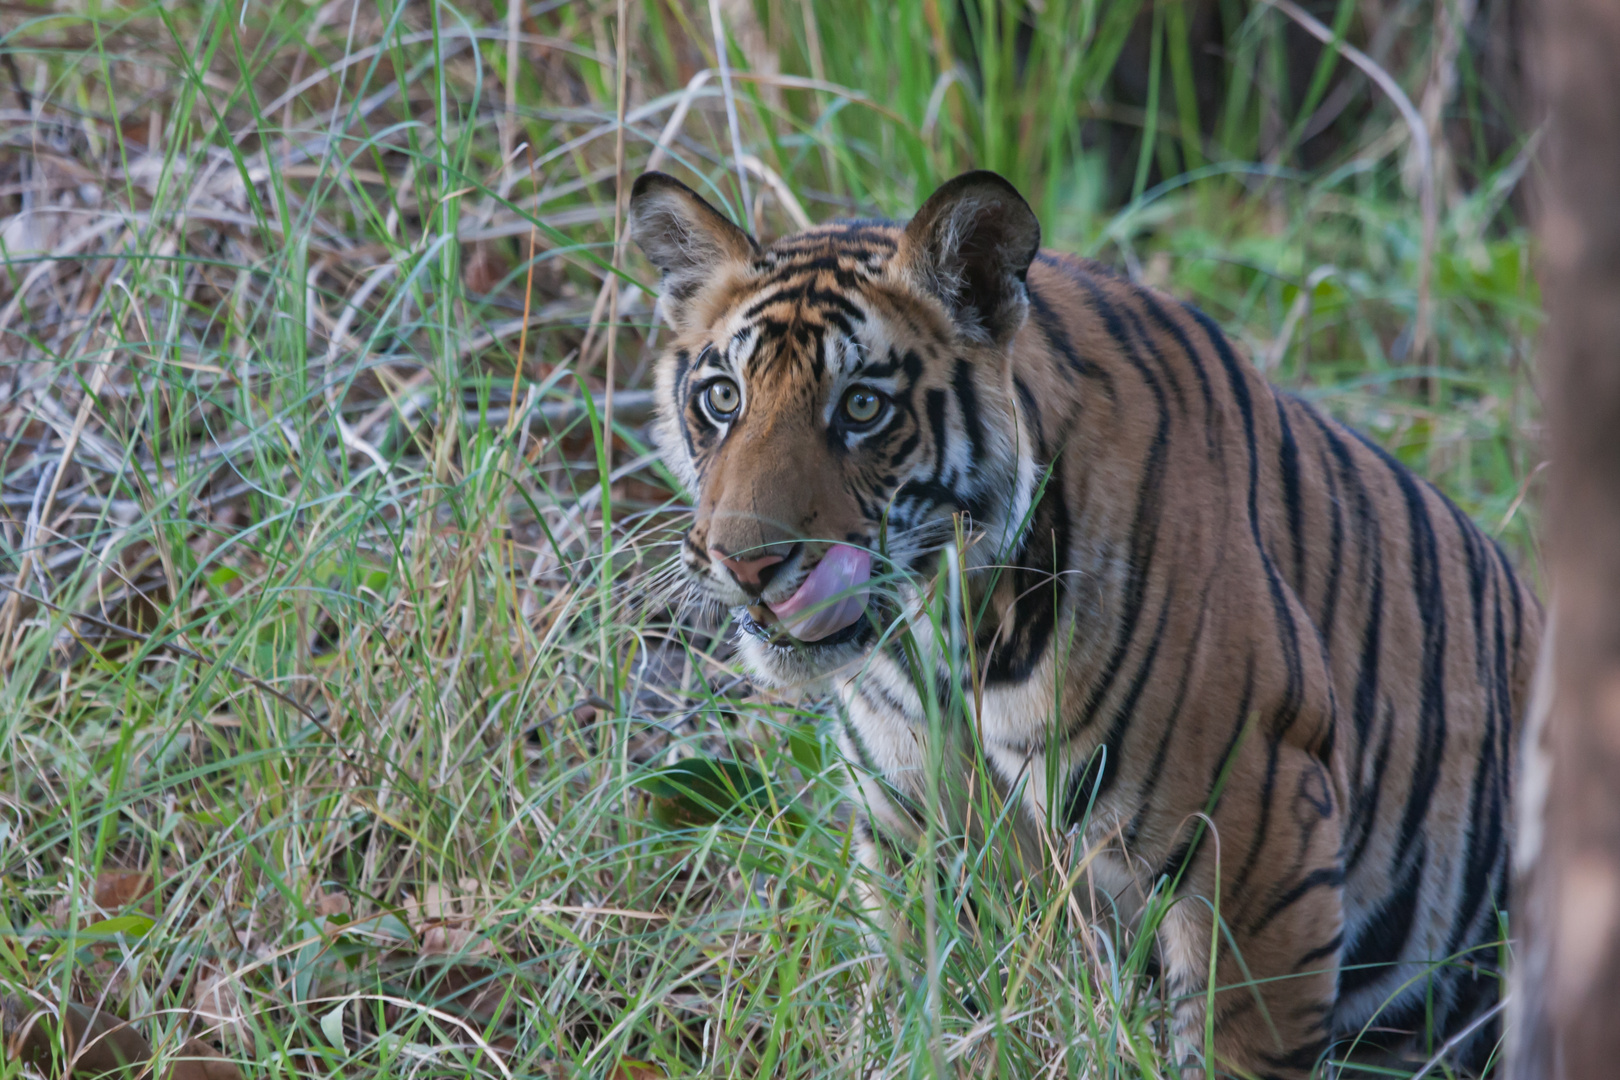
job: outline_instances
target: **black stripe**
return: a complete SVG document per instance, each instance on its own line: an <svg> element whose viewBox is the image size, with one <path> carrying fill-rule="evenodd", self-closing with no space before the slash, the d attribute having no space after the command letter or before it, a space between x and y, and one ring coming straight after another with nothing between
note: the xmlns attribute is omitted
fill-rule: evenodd
<svg viewBox="0 0 1620 1080"><path fill-rule="evenodd" d="M1163 639L1174 602L1174 579L1166 587L1158 621L1148 647L1126 692L1116 709L1103 743L1108 749L1106 768L1100 780L1099 797L1108 793L1120 776L1123 757L1123 744L1135 712L1137 704L1146 686Z"/></svg>
<svg viewBox="0 0 1620 1080"><path fill-rule="evenodd" d="M1441 494L1442 503L1449 512L1462 544L1468 578L1471 618L1475 639L1475 663L1476 673L1482 685L1489 686L1488 663L1488 648L1485 603L1485 592L1491 567L1486 547L1474 526L1457 506Z"/></svg>
<svg viewBox="0 0 1620 1080"><path fill-rule="evenodd" d="M871 282L872 275L847 264L848 260L836 254L826 254L814 258L779 260L770 265L765 275L756 285L756 290L776 289L779 295L793 293L795 286L804 287L813 286L816 274L826 274L832 277L838 288L855 292Z"/></svg>
<svg viewBox="0 0 1620 1080"><path fill-rule="evenodd" d="M944 391L936 388L925 392L925 406L931 434L934 441L935 464L932 479L937 483L943 479L947 442L946 419L946 396Z"/></svg>
<svg viewBox="0 0 1620 1080"><path fill-rule="evenodd" d="M1034 322L1057 352L1061 354L1068 369L1085 378L1100 381L1110 399L1116 399L1112 376L1108 371L1086 360L1080 356L1060 317L1032 283L1027 283L1027 291ZM1050 257L1043 255L1037 257L1050 261Z"/></svg>
<svg viewBox="0 0 1620 1080"><path fill-rule="evenodd" d="M842 728L849 738L854 751L857 763L861 770L875 777L881 775L869 750L859 733L859 725L854 723L845 712L840 718Z"/></svg>
<svg viewBox="0 0 1620 1080"><path fill-rule="evenodd" d="M1299 958L1294 967L1296 971L1308 970L1307 965L1332 955L1338 951L1343 943L1343 934L1342 930L1322 945L1309 951Z"/></svg>
<svg viewBox="0 0 1620 1080"><path fill-rule="evenodd" d="M1200 353L1192 345L1180 324L1174 320L1162 306L1153 292L1143 289L1139 295L1153 320L1176 340L1182 355L1191 365L1199 383L1205 409L1207 436L1213 445L1215 429L1215 414L1212 384Z"/></svg>
<svg viewBox="0 0 1620 1080"><path fill-rule="evenodd" d="M1299 452L1282 398L1278 396L1275 401L1280 433L1279 467L1282 484L1284 504L1292 549L1294 568L1293 586L1296 594L1303 597L1305 593L1305 545Z"/></svg>
<svg viewBox="0 0 1620 1080"><path fill-rule="evenodd" d="M688 349L679 348L674 351L674 369L673 386L675 390L677 399L683 396L684 385L691 365L691 355Z"/></svg>
<svg viewBox="0 0 1620 1080"><path fill-rule="evenodd" d="M882 363L870 362L861 363L857 366L856 373L862 377L873 378L886 378L896 373L902 365L902 359L897 349L890 345L885 359Z"/></svg>
<svg viewBox="0 0 1620 1080"><path fill-rule="evenodd" d="M909 480L896 490L893 501L897 512L906 503L916 504L917 513L905 515L912 524L918 523L930 512L944 505L967 512L977 521L989 520L991 507L989 503L982 495L958 491L944 484L929 480ZM938 550L929 550L919 553L919 572L926 572L937 565Z"/></svg>
<svg viewBox="0 0 1620 1080"><path fill-rule="evenodd" d="M835 311L824 310L819 313L824 322L838 330L845 339L852 338L855 333L855 321L850 320L846 316ZM817 354L817 368L818 377L825 369L825 364L821 357L821 351L818 347Z"/></svg>
<svg viewBox="0 0 1620 1080"><path fill-rule="evenodd" d="M1144 824L1158 786L1164 775L1163 765L1172 741L1177 732L1195 664L1199 651L1197 644L1204 640L1204 630L1209 612L1208 596L1215 579L1212 574L1205 580L1198 604L1198 617L1189 639L1194 644L1183 650L1184 660L1179 682L1170 707L1161 723L1158 741L1144 772L1144 778L1135 798L1138 807L1129 824L1122 834L1127 850L1133 849Z"/></svg>
<svg viewBox="0 0 1620 1080"><path fill-rule="evenodd" d="M1295 1048L1284 1054L1264 1054L1267 1064L1273 1068L1288 1070L1297 1073L1312 1073L1319 1061L1329 1049L1331 1039L1327 1036L1323 1036ZM1273 1080L1269 1075L1264 1080Z"/></svg>
<svg viewBox="0 0 1620 1080"><path fill-rule="evenodd" d="M1372 749L1372 733L1380 702L1380 667L1383 651L1384 582L1382 528L1378 512L1349 447L1327 420L1313 409L1305 412L1322 436L1337 467L1335 485L1341 482L1351 502L1350 519L1354 521L1358 553L1356 576L1366 594L1366 608L1362 617L1358 666L1351 704L1353 729L1355 733L1350 774L1352 789L1346 829L1347 869L1354 870L1365 853L1375 825L1392 738L1392 717L1387 724L1369 777L1365 757ZM1335 470L1324 470L1331 477Z"/></svg>
<svg viewBox="0 0 1620 1080"><path fill-rule="evenodd" d="M1356 432L1358 438L1387 465L1400 488L1406 504L1409 520L1413 596L1423 631L1416 758L1412 768L1408 800L1402 818L1396 852L1397 863L1403 860L1418 838L1434 794L1444 760L1446 725L1444 690L1444 668L1447 634L1445 600L1435 531L1418 482L1407 469L1370 440Z"/></svg>
<svg viewBox="0 0 1620 1080"><path fill-rule="evenodd" d="M1515 658L1519 656L1523 647L1523 627L1524 616L1518 579L1510 567L1506 555L1498 544L1497 551L1503 565L1504 571L1514 584L1511 594L1513 601L1513 636L1512 651Z"/></svg>
<svg viewBox="0 0 1620 1080"><path fill-rule="evenodd" d="M1089 299L1155 399L1157 424L1138 482L1134 518L1130 532L1126 582L1113 650L1099 677L1093 682L1073 730L1080 731L1090 726L1119 674L1132 645L1146 599L1160 527L1165 486L1163 481L1168 453L1170 418L1163 388L1133 347L1116 312L1092 282L1081 278L1081 283L1089 292Z"/></svg>
<svg viewBox="0 0 1620 1080"><path fill-rule="evenodd" d="M1178 410L1185 418L1187 411L1185 396L1172 368L1138 316L1129 306L1122 306L1119 310L1123 311L1137 342L1153 363L1175 402Z"/></svg>
<svg viewBox="0 0 1620 1080"><path fill-rule="evenodd" d="M1331 513L1331 520L1326 582L1319 617L1319 628L1325 642L1330 649L1335 635L1337 610L1340 592L1344 541L1344 513L1340 498L1339 480L1323 452L1319 459L1319 467L1328 487L1327 498Z"/></svg>
<svg viewBox="0 0 1620 1080"><path fill-rule="evenodd" d="M1210 779L1200 806L1207 807L1211 818L1215 816L1226 793L1223 789L1217 795L1217 788L1228 762L1236 751L1247 727L1254 695L1255 661L1252 653L1246 660L1244 686L1233 731L1213 765ZM1188 830L1191 834L1179 844L1157 868L1155 878L1173 877L1183 865L1189 865L1202 848L1206 836L1211 830L1188 825ZM1250 995L1237 995L1249 1000Z"/></svg>
<svg viewBox="0 0 1620 1080"><path fill-rule="evenodd" d="M1458 972L1456 997L1450 1004L1441 1024L1442 1036L1448 1040L1459 1032L1489 1004L1495 1002L1498 996L1499 976L1491 966L1476 972ZM1471 1035L1464 1044L1453 1049L1447 1058L1452 1066L1466 1071L1467 1076L1481 1074L1500 1041L1500 1024L1494 1018Z"/></svg>
<svg viewBox="0 0 1620 1080"><path fill-rule="evenodd" d="M1445 952L1449 955L1457 952L1486 899L1490 873L1505 852L1503 793L1497 766L1499 728L1507 722L1508 707L1501 693L1500 665L1491 661L1500 657L1503 633L1499 577L1492 623L1495 650L1486 639L1485 627L1481 624L1476 645L1476 662L1482 687L1486 690L1485 730L1482 735L1475 772L1470 788L1461 900L1452 913L1452 932ZM1484 545L1465 518L1455 511L1469 555L1471 586L1478 556L1487 552ZM1483 598L1475 593L1476 608L1483 611ZM1484 568L1479 568L1480 586L1483 590Z"/></svg>
<svg viewBox="0 0 1620 1080"><path fill-rule="evenodd" d="M1011 626L1010 632L1000 632L1000 627L989 625L980 628L979 645L987 684L995 685L1026 680L1047 649L1055 627L1062 592L1056 575L1067 569L1070 552L1070 519L1062 454L1052 464L1050 474L1035 506L1029 528L1017 554L1011 560L1015 567L1011 577L1012 601L999 626Z"/></svg>
<svg viewBox="0 0 1620 1080"><path fill-rule="evenodd" d="M913 710L907 708L903 702L896 698L875 677L869 676L856 681L856 690L860 697L877 712L885 712L907 720L915 720L915 714Z"/></svg>
<svg viewBox="0 0 1620 1080"><path fill-rule="evenodd" d="M921 440L921 427L915 421L915 414L908 412L902 413L897 409L897 415L908 416L912 422L911 430L901 444L888 458L887 463L889 468L896 469L908 461L911 455L917 448Z"/></svg>
<svg viewBox="0 0 1620 1080"><path fill-rule="evenodd" d="M1342 869L1336 866L1315 868L1273 902L1263 915L1251 926L1250 934L1259 934L1279 915L1312 891L1321 888L1337 888L1344 883L1344 874ZM1242 891L1234 887L1234 894Z"/></svg>
<svg viewBox="0 0 1620 1080"><path fill-rule="evenodd" d="M1248 850L1243 864L1232 880L1231 890L1233 895L1241 896L1246 893L1249 879L1258 862L1259 856L1269 838L1276 787L1280 742L1268 734L1266 745L1266 763L1264 777L1258 799L1260 810L1259 821L1250 838Z"/></svg>
<svg viewBox="0 0 1620 1080"><path fill-rule="evenodd" d="M674 414L672 418L677 424L689 456L695 462L697 451L687 418L692 410L687 409L686 384L690 374L691 358L687 350L681 349L676 351L673 386Z"/></svg>
<svg viewBox="0 0 1620 1080"><path fill-rule="evenodd" d="M1520 615L1518 583L1501 549L1493 543L1492 548L1497 558L1499 571L1495 593L1495 640L1493 662L1493 684L1498 705L1499 722L1497 729L1500 784L1504 793L1511 793L1513 749L1518 738L1521 719L1513 695L1512 672L1517 666L1517 652L1510 653L1507 647L1501 609L1502 593L1506 592L1510 599L1515 617Z"/></svg>
<svg viewBox="0 0 1620 1080"><path fill-rule="evenodd" d="M1505 852L1501 788L1494 783L1496 756L1493 731L1491 737L1484 741L1471 788L1461 898L1451 914L1452 930L1445 953L1449 955L1456 953L1477 917L1487 895L1490 883L1490 872Z"/></svg>
<svg viewBox="0 0 1620 1080"><path fill-rule="evenodd" d="M1400 958L1411 932L1422 874L1422 861L1414 858L1407 866L1395 890L1384 898L1350 943L1341 962L1339 992L1342 997L1367 987L1392 973L1392 967Z"/></svg>
<svg viewBox="0 0 1620 1080"><path fill-rule="evenodd" d="M1189 305L1182 306L1200 326L1221 360L1242 420L1246 448L1249 460L1247 504L1251 535L1266 575L1281 650L1286 669L1286 687L1284 699L1272 720L1272 738L1280 740L1298 719L1303 706L1304 684L1299 634L1280 576L1264 544L1260 524L1258 500L1259 453L1256 438L1254 410L1249 385L1243 368L1221 331L1204 313Z"/></svg>
<svg viewBox="0 0 1620 1080"><path fill-rule="evenodd" d="M1044 431L1041 416L1032 391L1020 376L1015 375L1012 380L1023 407L1023 412L1033 426L1037 457L1044 461L1048 456Z"/></svg>
<svg viewBox="0 0 1620 1080"><path fill-rule="evenodd" d="M985 461L984 432L971 367L965 360L956 359L953 372L953 385L962 414L964 426L971 448L971 462L976 466Z"/></svg>
<svg viewBox="0 0 1620 1080"><path fill-rule="evenodd" d="M1345 860L1347 872L1353 872L1367 851L1370 841L1379 825L1379 806L1391 755L1395 727L1393 705L1386 710L1382 737L1375 751L1368 781L1364 786L1360 775L1352 777L1351 804L1345 831L1346 842L1349 852ZM1364 773L1365 746L1358 756L1358 766Z"/></svg>
<svg viewBox="0 0 1620 1080"><path fill-rule="evenodd" d="M1100 798L1101 793L1098 789L1099 774L1112 763L1107 759L1112 752L1105 744L1099 744L1080 767L1072 772L1065 795L1062 820L1066 828L1073 828L1083 825L1095 795Z"/></svg>

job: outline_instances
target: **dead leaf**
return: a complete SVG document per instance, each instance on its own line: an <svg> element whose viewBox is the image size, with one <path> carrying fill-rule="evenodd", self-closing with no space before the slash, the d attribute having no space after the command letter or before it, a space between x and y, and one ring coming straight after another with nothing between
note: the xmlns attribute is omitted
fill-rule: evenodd
<svg viewBox="0 0 1620 1080"><path fill-rule="evenodd" d="M93 893L94 904L105 910L116 910L136 903L144 899L151 893L152 881L150 873L139 870L103 870L96 878Z"/></svg>
<svg viewBox="0 0 1620 1080"><path fill-rule="evenodd" d="M57 1075L52 1069L53 1063L69 1065L63 1080L92 1077L125 1070L147 1062L151 1055L151 1044L132 1027L112 1013L69 1002L58 1017L41 1008L19 1022L17 1037L10 1041L17 1059L51 1076ZM20 1011L13 1006L7 1012Z"/></svg>
<svg viewBox="0 0 1620 1080"><path fill-rule="evenodd" d="M408 921L413 924L432 923L446 923L457 924L469 917L458 903L451 890L439 883L431 883L425 887L419 900L409 895L404 898L402 906Z"/></svg>
<svg viewBox="0 0 1620 1080"><path fill-rule="evenodd" d="M456 964L446 969L438 988L442 1006L462 1015L472 1017L483 1027L504 1019L517 993L520 984L513 976L470 964Z"/></svg>
<svg viewBox="0 0 1620 1080"><path fill-rule="evenodd" d="M471 245L471 251L465 264L464 280L467 291L472 294L481 296L490 293L507 275L511 269L510 263L494 243L478 240Z"/></svg>
<svg viewBox="0 0 1620 1080"><path fill-rule="evenodd" d="M176 1060L167 1075L167 1080L246 1080L236 1063L198 1039L188 1039L181 1047Z"/></svg>
<svg viewBox="0 0 1620 1080"><path fill-rule="evenodd" d="M487 939L479 937L474 931L444 924L430 924L421 930L421 952L430 955L474 956L492 955L495 946Z"/></svg>
<svg viewBox="0 0 1620 1080"><path fill-rule="evenodd" d="M481 883L472 878L462 878L456 885L459 895L449 887L439 883L428 884L423 890L420 900L407 895L401 904L407 921L418 930L423 954L471 956L489 955L495 951L493 943L476 933L478 897L486 895Z"/></svg>
<svg viewBox="0 0 1620 1080"><path fill-rule="evenodd" d="M193 1014L204 1024L206 1032L216 1032L227 1045L240 1048L250 1046L251 1039L236 980L225 972L210 968L196 980L193 995Z"/></svg>
<svg viewBox="0 0 1620 1080"><path fill-rule="evenodd" d="M351 914L351 902L346 894L340 892L324 893L319 893L313 898L311 906L316 915L326 917L340 914L345 915Z"/></svg>
<svg viewBox="0 0 1620 1080"><path fill-rule="evenodd" d="M662 1069L649 1062L632 1059L621 1059L609 1075L609 1080L662 1080L666 1075Z"/></svg>
<svg viewBox="0 0 1620 1080"><path fill-rule="evenodd" d="M150 1043L134 1028L112 1013L70 1001L59 1017L42 1008L29 1013L19 1003L9 1000L0 1003L0 1033L15 1059L57 1080L54 1065L68 1064L68 1071L59 1080L88 1080L109 1075L124 1077L148 1077L151 1069L145 1067L153 1055ZM163 1080L245 1080L238 1066L199 1039L187 1039Z"/></svg>

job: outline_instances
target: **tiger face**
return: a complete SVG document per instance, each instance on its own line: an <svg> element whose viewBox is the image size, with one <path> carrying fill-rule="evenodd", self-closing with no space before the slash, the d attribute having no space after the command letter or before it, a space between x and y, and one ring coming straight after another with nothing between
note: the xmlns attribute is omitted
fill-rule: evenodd
<svg viewBox="0 0 1620 1080"><path fill-rule="evenodd" d="M927 571L940 547L955 536L957 515L977 541L968 557L987 562L1028 510L1032 480L1020 407L1010 376L1009 347L1027 314L1026 271L1040 244L1037 220L1017 191L993 173L970 173L942 186L905 228L874 222L837 223L807 230L762 247L684 185L660 173L639 177L629 206L632 236L662 275L662 313L674 336L658 366L655 435L663 458L696 498L680 557L698 602L734 609L745 659L763 679L783 686L813 680L855 662L871 648L883 626L917 594L909 575Z"/></svg>

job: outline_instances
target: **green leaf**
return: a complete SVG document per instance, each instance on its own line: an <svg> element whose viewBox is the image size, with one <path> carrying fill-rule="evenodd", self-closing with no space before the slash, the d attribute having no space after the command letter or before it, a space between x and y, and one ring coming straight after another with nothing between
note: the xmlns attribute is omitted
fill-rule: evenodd
<svg viewBox="0 0 1620 1080"><path fill-rule="evenodd" d="M344 1035L344 1004L340 1003L337 1007L326 1013L320 1019L321 1030L329 1045L340 1050L345 1048Z"/></svg>
<svg viewBox="0 0 1620 1080"><path fill-rule="evenodd" d="M816 725L808 724L791 731L788 736L789 751L794 760L807 777L819 774L824 766L822 750Z"/></svg>
<svg viewBox="0 0 1620 1080"><path fill-rule="evenodd" d="M94 923L84 928L80 935L100 935L109 936L124 934L137 939L144 937L155 924L153 918L143 915L131 914L111 918Z"/></svg>
<svg viewBox="0 0 1620 1080"><path fill-rule="evenodd" d="M652 795L651 816L656 823L668 828L681 828L712 823L735 813L774 814L769 780L754 767L736 761L716 758L694 757L650 771L634 779L631 783ZM778 796L774 807L786 809L784 816L796 827L803 825L799 813Z"/></svg>

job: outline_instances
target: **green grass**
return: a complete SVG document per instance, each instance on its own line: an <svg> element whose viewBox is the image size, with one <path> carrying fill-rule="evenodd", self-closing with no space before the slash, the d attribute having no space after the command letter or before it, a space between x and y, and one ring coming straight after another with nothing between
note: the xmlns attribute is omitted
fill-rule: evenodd
<svg viewBox="0 0 1620 1080"><path fill-rule="evenodd" d="M7 10L0 154L0 481L0 989L16 1003L107 1002L167 1053L198 1032L260 1076L821 1076L825 1075L1168 1076L1163 1007L1141 939L1081 916L1055 871L1006 890L995 844L935 834L940 853L887 884L908 934L878 939L899 974L863 1032L854 1022L872 942L857 910L825 702L775 699L747 685L716 627L686 626L663 599L684 494L649 457L641 428L655 339L646 266L614 243L615 178L642 170L694 75L716 62L707 4L631 2L626 136L618 156L615 3L535 3L512 38L504 6L320 4L92 4ZM1527 363L1539 302L1510 198L1523 156L1470 158L1468 190L1441 175L1429 272L1404 129L1390 104L1363 85L1326 161L1301 165L1300 132L1346 66L1325 64L1297 103L1281 80L1283 15L1225 3L1227 78L1209 115L1181 5L1045 2L1022 20L997 3L727 2L737 142L764 167L745 178L762 233L791 228L790 190L809 217L908 213L936 183L969 166L998 168L1031 197L1051 245L1093 255L1204 306L1280 381L1368 431L1481 520L1535 577L1537 410ZM773 811L674 831L680 802L652 802L647 770L692 752L741 759L772 778ZM660 158L720 204L742 202L719 77L699 86ZM1118 97L1115 70L1139 15L1157 82L1144 109ZM1426 29L1384 59L1415 100L1432 68ZM1451 118L1466 123L1483 88L1462 62ZM581 394L606 386L617 387L611 440ZM1114 161L1094 140L1099 118L1136 133ZM1431 330L1420 352L1412 339L1426 298ZM115 871L148 872L145 896Z"/></svg>

